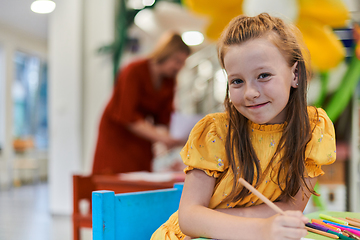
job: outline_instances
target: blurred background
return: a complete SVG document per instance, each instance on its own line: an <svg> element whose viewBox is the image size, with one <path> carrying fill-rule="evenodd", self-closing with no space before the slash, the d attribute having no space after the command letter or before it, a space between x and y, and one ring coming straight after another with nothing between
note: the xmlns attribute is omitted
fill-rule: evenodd
<svg viewBox="0 0 360 240"><path fill-rule="evenodd" d="M234 17L243 13L250 15L266 12L279 16L296 25L301 31L312 58L311 66L313 71L309 89L309 104L324 108L334 122L337 136L337 161L333 165L324 167L326 175L319 179L319 191L322 195L321 199L314 199L308 207L308 212L320 207L336 211L360 211L359 147L360 47L360 0L225 0L221 1L211 0L54 0L56 6L53 12L46 14L35 13L30 8L34 0L0 0L0 239L72 239L71 216L73 209L73 174L90 174L100 118L111 95L116 71L129 62L150 52L160 35L167 30L178 31L193 51L179 75L175 101L176 110L170 129L174 135L181 133L185 123L192 125L204 115L212 112L223 111L222 103L225 95L226 83L225 76L218 63L216 52L216 41L225 25ZM158 155L154 160L154 170L160 170L180 158L178 148L166 155ZM91 240L91 232L85 232L82 237Z"/></svg>

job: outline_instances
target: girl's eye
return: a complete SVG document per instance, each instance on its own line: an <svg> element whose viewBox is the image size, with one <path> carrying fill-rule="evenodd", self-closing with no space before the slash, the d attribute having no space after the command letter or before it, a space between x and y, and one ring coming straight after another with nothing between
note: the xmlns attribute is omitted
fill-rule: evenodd
<svg viewBox="0 0 360 240"><path fill-rule="evenodd" d="M264 73L260 74L258 78L260 79L264 79L270 76L270 74L268 73Z"/></svg>
<svg viewBox="0 0 360 240"><path fill-rule="evenodd" d="M231 82L231 84L239 84L243 83L243 80L239 79L233 79Z"/></svg>

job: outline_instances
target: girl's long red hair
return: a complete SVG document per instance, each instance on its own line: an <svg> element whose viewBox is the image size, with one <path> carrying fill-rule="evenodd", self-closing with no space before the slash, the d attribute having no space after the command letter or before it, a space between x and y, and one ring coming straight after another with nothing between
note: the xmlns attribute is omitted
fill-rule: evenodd
<svg viewBox="0 0 360 240"><path fill-rule="evenodd" d="M307 109L307 83L309 76L307 62L306 48L301 44L300 35L293 31L296 29L286 24L281 20L264 13L254 17L240 16L233 19L223 33L218 45L218 53L220 63L224 69L224 57L228 48L234 45L238 45L255 38L265 37L278 47L290 66L293 66L297 61L298 87L291 89L288 103L286 107L286 119L282 136L278 145L276 151L269 164L267 169L261 169L257 156L251 142L248 124L249 120L239 113L230 101L228 85L226 97L224 103L229 119L229 129L226 139L226 153L229 160L231 170L234 174L234 180L232 190L228 197L233 201L237 201L245 197L250 194L246 188L241 188L237 180L240 176L253 185L258 186L261 182L264 175L270 171L272 176L278 175L274 180L279 186L282 192L282 197L291 198L296 195L301 186L305 186L311 193L316 194L305 182L305 149L312 136L312 131ZM281 157L276 172L270 167L281 152ZM236 168L240 166L239 170Z"/></svg>

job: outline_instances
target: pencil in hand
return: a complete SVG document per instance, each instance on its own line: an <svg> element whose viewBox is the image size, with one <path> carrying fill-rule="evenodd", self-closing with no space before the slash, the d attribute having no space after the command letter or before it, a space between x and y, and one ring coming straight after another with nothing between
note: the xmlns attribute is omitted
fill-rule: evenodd
<svg viewBox="0 0 360 240"><path fill-rule="evenodd" d="M258 197L266 204L276 212L282 215L286 215L285 212L272 202L270 200L257 190L245 180L243 178L239 178L239 180L238 181L245 187L255 195ZM324 232L314 229L304 226L306 230L315 232L316 231L316 233L320 234L324 233ZM326 233L325 232L325 236L328 236L334 238L340 238L337 236L332 234ZM314 231L312 230L316 230ZM320 232L322 233L319 233Z"/></svg>
<svg viewBox="0 0 360 240"><path fill-rule="evenodd" d="M286 215L284 211L277 206L261 193L257 190L245 180L243 178L239 178L239 182L250 191L258 197L266 204L276 212L283 215Z"/></svg>

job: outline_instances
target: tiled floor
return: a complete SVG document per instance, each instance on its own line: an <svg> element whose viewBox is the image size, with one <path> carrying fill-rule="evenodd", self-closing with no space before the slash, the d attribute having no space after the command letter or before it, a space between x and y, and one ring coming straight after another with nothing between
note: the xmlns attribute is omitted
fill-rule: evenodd
<svg viewBox="0 0 360 240"><path fill-rule="evenodd" d="M72 240L72 225L71 216L52 216L48 210L48 185L45 183L39 183L41 184L24 186L4 191L0 191L0 240ZM81 240L92 240L91 229L85 229L81 231Z"/></svg>

